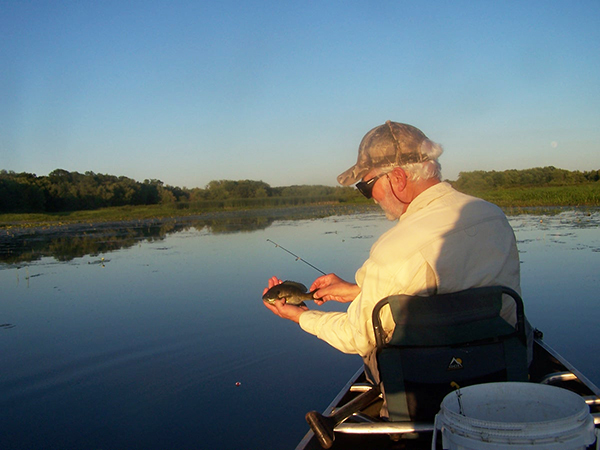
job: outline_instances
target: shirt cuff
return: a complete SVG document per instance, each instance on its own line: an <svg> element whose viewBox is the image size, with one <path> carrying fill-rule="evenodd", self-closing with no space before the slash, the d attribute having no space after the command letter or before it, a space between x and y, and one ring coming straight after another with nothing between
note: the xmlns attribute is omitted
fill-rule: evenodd
<svg viewBox="0 0 600 450"><path fill-rule="evenodd" d="M306 332L314 335L318 337L318 322L321 317L328 313L321 311L308 310L304 312L300 315L299 322L300 327Z"/></svg>

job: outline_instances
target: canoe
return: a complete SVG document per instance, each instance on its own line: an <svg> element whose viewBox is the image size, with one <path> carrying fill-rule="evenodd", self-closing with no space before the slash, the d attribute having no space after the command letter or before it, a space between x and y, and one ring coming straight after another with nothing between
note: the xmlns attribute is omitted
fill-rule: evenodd
<svg viewBox="0 0 600 450"><path fill-rule="evenodd" d="M312 413L332 422L338 422L338 415L342 408L348 408L349 402L355 401L354 407L350 404L350 409L358 410L334 428L335 437L331 449L351 449L355 450L368 449L404 449L409 450L432 449L433 424L422 424L408 423L409 430L403 429L408 425L397 422L384 422L378 417L382 400L376 391L368 400L364 394L373 388L365 379L364 370L361 366L322 414ZM533 359L530 369L530 382L560 387L580 395L589 406L596 428L600 428L600 389L547 344L543 340L543 334L536 330ZM323 448L313 431L309 430L297 446L295 450L319 450ZM342 416L347 415L342 411Z"/></svg>

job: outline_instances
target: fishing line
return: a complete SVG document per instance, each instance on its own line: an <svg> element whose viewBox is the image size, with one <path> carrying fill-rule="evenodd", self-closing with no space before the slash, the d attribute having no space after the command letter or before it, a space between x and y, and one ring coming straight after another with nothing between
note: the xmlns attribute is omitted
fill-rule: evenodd
<svg viewBox="0 0 600 450"><path fill-rule="evenodd" d="M326 273L316 267L307 261L303 259L299 256L293 253L275 242L269 239L267 239L267 241L273 243L276 247L280 248L295 257L297 261L301 261L308 265L319 272L324 275L326 275Z"/></svg>

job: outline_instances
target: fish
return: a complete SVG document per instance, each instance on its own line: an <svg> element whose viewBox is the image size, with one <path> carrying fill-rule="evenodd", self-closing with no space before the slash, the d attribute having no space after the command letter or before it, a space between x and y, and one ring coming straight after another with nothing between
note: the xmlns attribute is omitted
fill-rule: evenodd
<svg viewBox="0 0 600 450"><path fill-rule="evenodd" d="M291 305L300 306L304 305L303 300L314 300L313 295L316 290L307 293L307 288L303 284L296 282L287 280L280 284L274 286L267 291L262 297L263 301L273 305L277 299L286 299L286 303Z"/></svg>

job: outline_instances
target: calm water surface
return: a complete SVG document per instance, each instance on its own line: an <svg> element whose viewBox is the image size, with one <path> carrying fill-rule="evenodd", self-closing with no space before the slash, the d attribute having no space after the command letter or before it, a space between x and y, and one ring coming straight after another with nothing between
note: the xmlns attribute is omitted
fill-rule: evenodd
<svg viewBox="0 0 600 450"><path fill-rule="evenodd" d="M321 219L262 222L238 232L230 226L188 226L155 232L100 234L92 244L81 235L46 241L34 238L8 249L0 266L0 449L238 449L293 448L306 431L304 412L323 409L361 363L357 356L343 355L289 322L278 319L265 309L259 297L269 275L309 283L320 273L266 241L273 240L323 270L351 279L377 237L392 225L381 214L367 213ZM552 215L531 214L511 216L521 254L523 294L530 322L544 331L546 340L596 383L600 385L600 361L596 339L600 309L597 293L600 275L600 212L571 210ZM328 304L323 308L343 310L344 305Z"/></svg>

